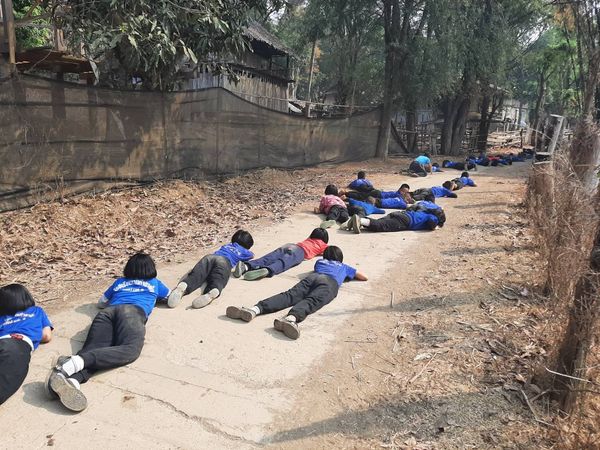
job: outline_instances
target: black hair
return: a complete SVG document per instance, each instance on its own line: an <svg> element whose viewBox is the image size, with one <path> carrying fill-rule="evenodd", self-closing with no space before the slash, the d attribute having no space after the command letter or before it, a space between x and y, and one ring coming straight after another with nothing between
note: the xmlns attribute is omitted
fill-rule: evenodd
<svg viewBox="0 0 600 450"><path fill-rule="evenodd" d="M443 168L446 168L448 164L451 161L449 160L443 160L442 165Z"/></svg>
<svg viewBox="0 0 600 450"><path fill-rule="evenodd" d="M424 156L429 158L430 157L429 153L425 152L424 154L423 152L423 156Z"/></svg>
<svg viewBox="0 0 600 450"><path fill-rule="evenodd" d="M439 167L439 163L433 163L432 166L435 167Z"/></svg>
<svg viewBox="0 0 600 450"><path fill-rule="evenodd" d="M440 228L444 226L446 219L445 212L440 208L438 209L434 209L427 211L430 213L434 215L438 218L438 225Z"/></svg>
<svg viewBox="0 0 600 450"><path fill-rule="evenodd" d="M338 189L336 185L330 184L331 185L327 185L325 189L325 195L333 195L338 196Z"/></svg>
<svg viewBox="0 0 600 450"><path fill-rule="evenodd" d="M468 179L469 175L469 172L465 171L464 170L461 174L461 177L467 177Z"/></svg>
<svg viewBox="0 0 600 450"><path fill-rule="evenodd" d="M442 186L443 187L447 189L452 190L452 186L453 182L451 181L447 181L443 183Z"/></svg>
<svg viewBox="0 0 600 450"><path fill-rule="evenodd" d="M323 258L329 260L340 262L343 262L343 253L341 249L339 247L335 246L328 246L325 250L323 254Z"/></svg>
<svg viewBox="0 0 600 450"><path fill-rule="evenodd" d="M408 185L409 184L403 183L398 190L400 190L404 188L405 188L410 190L410 186Z"/></svg>
<svg viewBox="0 0 600 450"><path fill-rule="evenodd" d="M319 228L315 228L311 233L309 237L309 238L314 239L318 239L322 241L327 244L329 240L329 236L327 230L325 229Z"/></svg>
<svg viewBox="0 0 600 450"><path fill-rule="evenodd" d="M253 238L249 232L244 230L237 230L232 237L231 240L232 243L236 243L238 244L246 249L250 249L254 244Z"/></svg>
<svg viewBox="0 0 600 450"><path fill-rule="evenodd" d="M147 254L140 252L132 256L126 263L123 274L125 278L132 279L137 279L148 280L156 277L157 273L155 264L152 258Z"/></svg>
<svg viewBox="0 0 600 450"><path fill-rule="evenodd" d="M362 179L366 178L366 172L361 170L357 173L357 177L358 179Z"/></svg>
<svg viewBox="0 0 600 450"><path fill-rule="evenodd" d="M15 283L4 286L0 288L0 316L5 315L13 315L30 307L35 305L35 302L32 296L25 286Z"/></svg>

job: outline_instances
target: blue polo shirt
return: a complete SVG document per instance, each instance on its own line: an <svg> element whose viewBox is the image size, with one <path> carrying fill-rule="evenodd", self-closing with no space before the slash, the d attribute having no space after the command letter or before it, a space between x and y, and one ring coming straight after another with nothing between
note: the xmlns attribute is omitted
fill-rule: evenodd
<svg viewBox="0 0 600 450"><path fill-rule="evenodd" d="M411 230L430 230L429 226L429 222L432 221L437 225L439 223L438 219L435 215L420 211L406 211L406 214L410 217L411 221L409 228Z"/></svg>
<svg viewBox="0 0 600 450"><path fill-rule="evenodd" d="M320 259L315 263L314 270L317 273L327 275L335 279L339 287L346 279L353 280L356 274L356 269L349 266L340 262L324 259Z"/></svg>
<svg viewBox="0 0 600 450"><path fill-rule="evenodd" d="M394 197L392 198L383 198L379 201L381 201L381 205L383 208L392 209L406 209L407 205L404 199L400 197Z"/></svg>
<svg viewBox="0 0 600 450"><path fill-rule="evenodd" d="M230 243L223 246L217 250L214 254L227 258L231 265L231 267L235 267L239 261L247 261L251 260L255 255L250 251L237 243Z"/></svg>
<svg viewBox="0 0 600 450"><path fill-rule="evenodd" d="M454 193L450 190L441 186L434 186L430 188L430 189L434 196L439 198L440 197L456 197L456 194Z"/></svg>
<svg viewBox="0 0 600 450"><path fill-rule="evenodd" d="M349 184L350 189L360 190L364 190L373 189L373 186L371 182L367 179L356 179Z"/></svg>
<svg viewBox="0 0 600 450"><path fill-rule="evenodd" d="M415 159L416 162L422 165L431 164L431 159L423 155L421 155L416 158Z"/></svg>
<svg viewBox="0 0 600 450"><path fill-rule="evenodd" d="M475 184L473 180L469 177L460 177L459 180L461 182L466 186L475 186Z"/></svg>
<svg viewBox="0 0 600 450"><path fill-rule="evenodd" d="M109 306L124 304L131 304L140 307L148 317L155 305L157 298L168 298L170 291L161 281L156 278L145 280L138 279L118 278L103 295L108 301Z"/></svg>
<svg viewBox="0 0 600 450"><path fill-rule="evenodd" d="M425 210L427 209L434 210L441 209L441 206L429 201L424 200L416 203L415 202L415 207L416 207L421 210Z"/></svg>
<svg viewBox="0 0 600 450"><path fill-rule="evenodd" d="M13 315L6 315L0 316L0 336L11 334L21 334L28 337L33 344L33 350L39 346L42 336L42 332L43 328L48 327L52 328L52 325L43 309L37 306L32 306Z"/></svg>
<svg viewBox="0 0 600 450"><path fill-rule="evenodd" d="M349 198L349 204L353 206L362 207L367 215L374 214L385 214L385 211L369 203L360 201L353 199Z"/></svg>

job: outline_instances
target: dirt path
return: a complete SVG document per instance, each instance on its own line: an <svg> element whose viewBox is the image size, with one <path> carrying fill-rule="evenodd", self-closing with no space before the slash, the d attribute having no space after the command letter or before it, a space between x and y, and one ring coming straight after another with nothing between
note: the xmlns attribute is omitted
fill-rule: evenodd
<svg viewBox="0 0 600 450"><path fill-rule="evenodd" d="M292 448L371 447L389 446L492 447L505 440L509 425L529 426L531 418L510 388L518 374L504 374L498 360L509 359L509 344L500 336L507 320L522 316L527 297L511 300L497 295L500 284L519 286L527 276L527 238L515 204L519 202L526 170L524 166L485 170L475 175L481 187L459 191L459 200L442 199L449 220L447 226L432 233L351 234L332 230L330 242L343 248L346 262L371 275L368 283L345 283L336 301L303 323L301 340L291 342L271 329L273 317L260 317L249 324L235 323L223 316L227 304L250 304L289 287L313 267L309 261L278 277L253 283L232 279L222 297L202 311L186 309L191 299L175 310L159 308L150 317L145 348L140 359L130 366L97 375L84 388L91 406L79 416L66 413L54 402L44 399L42 382L52 357L79 349L94 313L97 294L87 284L78 292L94 292L77 299L75 307L52 314L57 338L34 353L30 373L22 389L1 410L4 441L10 448L29 448L53 445L59 448L141 447L150 448L252 448L267 445ZM301 240L320 221L306 209L282 220L251 229L257 243L253 250L259 255L281 244ZM159 267L160 277L171 286L204 252L196 252ZM370 176L377 184L394 189L403 178L375 166L381 173ZM455 172L409 181L414 188L441 183ZM335 169L337 178L342 170L355 170L355 165ZM390 308L390 292L394 292L394 308Z"/></svg>

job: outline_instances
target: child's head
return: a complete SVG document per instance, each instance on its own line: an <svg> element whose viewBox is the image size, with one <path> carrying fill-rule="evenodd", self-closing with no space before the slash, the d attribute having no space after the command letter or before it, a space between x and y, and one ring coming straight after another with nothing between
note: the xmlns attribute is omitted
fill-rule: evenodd
<svg viewBox="0 0 600 450"><path fill-rule="evenodd" d="M461 173L461 177L464 177L469 178L469 173L470 172L464 171Z"/></svg>
<svg viewBox="0 0 600 450"><path fill-rule="evenodd" d="M311 239L318 239L327 244L329 239L328 233L326 229L319 228L315 228L311 233L309 237Z"/></svg>
<svg viewBox="0 0 600 450"><path fill-rule="evenodd" d="M447 181L443 183L442 186L443 187L449 190L453 190L454 188L454 182L452 181Z"/></svg>
<svg viewBox="0 0 600 450"><path fill-rule="evenodd" d="M422 154L424 155L422 156L428 157L426 158L430 158L430 154L426 152Z"/></svg>
<svg viewBox="0 0 600 450"><path fill-rule="evenodd" d="M360 179L365 179L366 177L366 172L364 171L359 171L357 174L357 178Z"/></svg>
<svg viewBox="0 0 600 450"><path fill-rule="evenodd" d="M141 279L146 280L154 278L157 276L156 266L152 258L147 254L140 252L132 256L125 265L124 272L124 277L130 279Z"/></svg>
<svg viewBox="0 0 600 450"><path fill-rule="evenodd" d="M433 163L432 166L433 167L439 168L439 163Z"/></svg>
<svg viewBox="0 0 600 450"><path fill-rule="evenodd" d="M231 242L236 243L245 248L245 249L249 249L253 246L254 242L253 238L250 233L244 230L237 230L232 237Z"/></svg>
<svg viewBox="0 0 600 450"><path fill-rule="evenodd" d="M323 254L323 258L329 260L340 262L343 262L343 253L341 249L339 247L335 246L328 246L325 250Z"/></svg>
<svg viewBox="0 0 600 450"><path fill-rule="evenodd" d="M338 189L336 185L330 184L331 185L327 185L325 189L325 195L333 195L338 196Z"/></svg>
<svg viewBox="0 0 600 450"><path fill-rule="evenodd" d="M0 288L0 316L7 315L13 315L30 307L35 305L35 301L27 289L22 284L10 284Z"/></svg>
<svg viewBox="0 0 600 450"><path fill-rule="evenodd" d="M405 184L402 184L398 190L398 192L405 193L411 192L410 191L410 186L408 184L404 183Z"/></svg>

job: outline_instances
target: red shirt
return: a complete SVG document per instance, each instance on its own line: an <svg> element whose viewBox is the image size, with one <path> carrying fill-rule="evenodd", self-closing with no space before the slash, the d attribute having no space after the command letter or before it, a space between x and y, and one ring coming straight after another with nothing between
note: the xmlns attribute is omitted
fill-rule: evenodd
<svg viewBox="0 0 600 450"><path fill-rule="evenodd" d="M314 258L316 256L322 255L324 251L328 245L320 239L309 238L296 244L303 249L304 253L304 259L307 260Z"/></svg>
<svg viewBox="0 0 600 450"><path fill-rule="evenodd" d="M326 195L321 198L319 209L323 214L328 214L332 206L339 206L345 208L347 208L343 200L337 196L333 195Z"/></svg>

